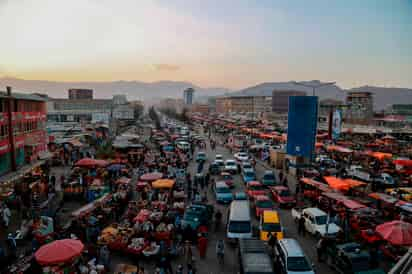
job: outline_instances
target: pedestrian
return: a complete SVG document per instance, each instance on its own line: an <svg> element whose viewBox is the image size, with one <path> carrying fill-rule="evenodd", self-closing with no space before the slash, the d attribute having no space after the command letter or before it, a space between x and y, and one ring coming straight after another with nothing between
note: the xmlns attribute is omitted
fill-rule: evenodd
<svg viewBox="0 0 412 274"><path fill-rule="evenodd" d="M110 262L110 251L109 251L107 246L105 244L104 246L100 248L99 256L99 260L100 264L104 265L107 272L108 270L109 272Z"/></svg>
<svg viewBox="0 0 412 274"><path fill-rule="evenodd" d="M206 237L203 234L199 234L198 237L198 246L200 257L201 258L205 258L207 249L208 241Z"/></svg>
<svg viewBox="0 0 412 274"><path fill-rule="evenodd" d="M11 216L11 212L6 203L4 203L2 212L3 220L3 221L5 228L8 228L9 226Z"/></svg>
<svg viewBox="0 0 412 274"><path fill-rule="evenodd" d="M304 236L305 236L305 218L304 220L303 216L300 216L299 220L298 218L298 234Z"/></svg>
<svg viewBox="0 0 412 274"><path fill-rule="evenodd" d="M322 262L323 261L324 247L324 239L321 237L317 243L316 246L317 254L317 258L318 262Z"/></svg>
<svg viewBox="0 0 412 274"><path fill-rule="evenodd" d="M214 219L215 217L215 231L216 233L219 229L222 217L222 214L220 210L218 209L215 214Z"/></svg>
<svg viewBox="0 0 412 274"><path fill-rule="evenodd" d="M191 245L191 242L187 240L185 243L184 253L185 257L186 264L188 267L191 263L192 265L193 255L192 249Z"/></svg>
<svg viewBox="0 0 412 274"><path fill-rule="evenodd" d="M268 241L268 245L270 246L271 250L272 252L273 250L277 240L277 238L274 232L270 232L269 234Z"/></svg>
<svg viewBox="0 0 412 274"><path fill-rule="evenodd" d="M282 185L286 187L288 187L288 182L286 177L284 177L283 180Z"/></svg>
<svg viewBox="0 0 412 274"><path fill-rule="evenodd" d="M222 265L224 261L225 246L224 241L220 239L220 240L217 241L216 247L216 251L217 259L219 263L219 265Z"/></svg>
<svg viewBox="0 0 412 274"><path fill-rule="evenodd" d="M279 181L282 182L284 176L282 171L280 171L279 174Z"/></svg>

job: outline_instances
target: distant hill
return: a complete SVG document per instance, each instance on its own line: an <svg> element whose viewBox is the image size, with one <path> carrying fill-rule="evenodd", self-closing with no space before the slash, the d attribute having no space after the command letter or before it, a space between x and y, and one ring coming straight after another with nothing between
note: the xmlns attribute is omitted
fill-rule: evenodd
<svg viewBox="0 0 412 274"><path fill-rule="evenodd" d="M0 78L0 90L5 90L5 86L11 85L15 91L30 93L34 92L47 94L51 97L60 98L67 98L67 90L70 88L88 88L93 89L96 98L110 98L114 95L119 94L126 94L129 100L144 100L153 102L158 99L167 97L176 98L182 98L183 90L190 87L195 89L195 100L199 100L203 102L207 102L207 97L224 95L235 96L272 96L272 90L292 90L305 91L308 95L312 95L312 89L305 87L296 85L292 82L269 82L263 83L237 91L219 87L213 88L203 88L195 85L189 82L169 81L160 81L151 83L138 81L87 82L66 82L35 80L28 80L4 77L6 78ZM375 110L382 110L393 104L400 103L412 103L412 89L391 87L380 87L366 86L354 88L347 90L343 89L336 85L331 86L327 86L316 89L316 95L320 97L320 100L327 99L335 99L345 101L347 91L366 91L374 93L374 100ZM321 81L316 80L305 83L312 84L317 84Z"/></svg>
<svg viewBox="0 0 412 274"><path fill-rule="evenodd" d="M110 98L114 95L119 94L126 94L129 100L148 100L156 98L168 97L177 98L182 98L183 94L183 90L190 87L196 89L195 97L199 96L214 96L221 95L232 90L221 88L203 88L188 82L168 81L162 81L149 83L137 81L124 81L102 82L64 82L37 80L28 80L13 78L0 78L0 90L5 90L6 85L12 86L15 91L30 93L34 92L47 94L51 97L60 98L67 98L67 90L70 88L86 88L93 89L95 98Z"/></svg>

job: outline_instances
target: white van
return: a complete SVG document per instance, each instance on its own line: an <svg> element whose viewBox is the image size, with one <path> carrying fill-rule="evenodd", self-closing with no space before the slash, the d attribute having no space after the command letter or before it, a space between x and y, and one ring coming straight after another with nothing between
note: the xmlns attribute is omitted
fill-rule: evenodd
<svg viewBox="0 0 412 274"><path fill-rule="evenodd" d="M231 204L227 217L227 221L226 226L227 233L226 237L229 242L236 242L237 239L248 239L252 238L252 223L250 211L249 201L245 200L234 200Z"/></svg>

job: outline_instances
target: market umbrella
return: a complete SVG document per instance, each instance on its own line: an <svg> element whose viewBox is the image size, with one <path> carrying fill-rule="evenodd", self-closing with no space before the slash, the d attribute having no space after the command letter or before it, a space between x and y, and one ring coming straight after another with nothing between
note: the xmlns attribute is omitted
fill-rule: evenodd
<svg viewBox="0 0 412 274"><path fill-rule="evenodd" d="M160 179L158 180L157 180L152 183L152 187L155 188L169 188L169 189L173 187L175 183L175 181L171 179Z"/></svg>
<svg viewBox="0 0 412 274"><path fill-rule="evenodd" d="M108 165L108 162L104 160L98 160L90 158L83 158L75 163L75 166L87 168L102 167L104 167Z"/></svg>
<svg viewBox="0 0 412 274"><path fill-rule="evenodd" d="M397 220L378 225L376 228L376 232L381 235L383 239L384 239L393 245L409 246L412 245L412 224L402 221Z"/></svg>
<svg viewBox="0 0 412 274"><path fill-rule="evenodd" d="M35 258L40 265L52 265L67 262L79 256L84 248L83 243L79 240L67 239L62 240L57 240L48 244L44 245L37 250L35 254Z"/></svg>
<svg viewBox="0 0 412 274"><path fill-rule="evenodd" d="M147 173L142 175L140 178L141 181L154 181L162 178L163 176L163 174L159 172L154 172L150 173Z"/></svg>

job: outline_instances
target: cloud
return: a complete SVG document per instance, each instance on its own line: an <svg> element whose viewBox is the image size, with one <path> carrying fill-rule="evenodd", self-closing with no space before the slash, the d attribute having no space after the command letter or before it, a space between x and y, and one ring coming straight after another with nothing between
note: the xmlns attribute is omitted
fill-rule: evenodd
<svg viewBox="0 0 412 274"><path fill-rule="evenodd" d="M180 67L176 65L172 64L153 64L152 67L154 70L161 71L176 71L180 69Z"/></svg>

